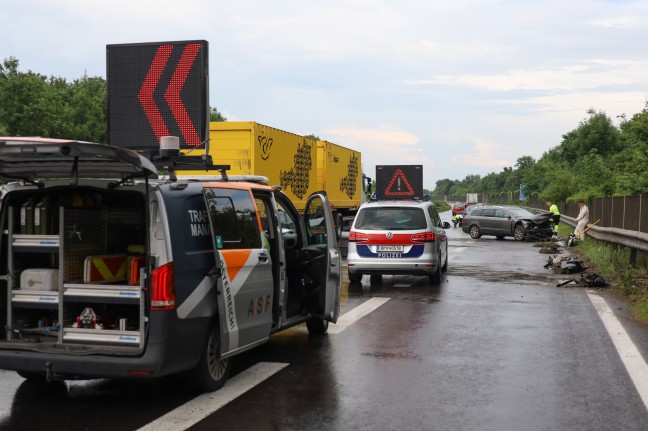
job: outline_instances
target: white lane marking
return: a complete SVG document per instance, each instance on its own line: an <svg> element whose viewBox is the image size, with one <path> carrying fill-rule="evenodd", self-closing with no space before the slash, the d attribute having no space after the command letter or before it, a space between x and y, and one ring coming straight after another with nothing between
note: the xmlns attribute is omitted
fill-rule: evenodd
<svg viewBox="0 0 648 431"><path fill-rule="evenodd" d="M139 429L139 431L181 431L187 429L200 421L243 394L289 365L285 363L274 363L262 362L254 365L226 382L225 386L216 392L203 394L197 397Z"/></svg>
<svg viewBox="0 0 648 431"><path fill-rule="evenodd" d="M448 260L450 261L454 260L455 255L464 251L469 247L463 246L461 247L457 247L452 250L452 252L449 251L449 253Z"/></svg>
<svg viewBox="0 0 648 431"><path fill-rule="evenodd" d="M353 309L349 311L339 318L336 324L330 324L328 330L328 334L337 334L343 331L348 327L386 303L391 298L376 297L368 300Z"/></svg>
<svg viewBox="0 0 648 431"><path fill-rule="evenodd" d="M645 406L648 410L648 366L647 364L619 321L614 315L610 308L602 297L590 291L587 291L588 296L593 304L609 335Z"/></svg>

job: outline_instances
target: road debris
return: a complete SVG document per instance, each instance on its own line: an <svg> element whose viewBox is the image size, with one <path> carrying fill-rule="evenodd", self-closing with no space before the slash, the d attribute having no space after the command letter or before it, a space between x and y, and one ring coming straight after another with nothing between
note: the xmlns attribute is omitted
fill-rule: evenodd
<svg viewBox="0 0 648 431"><path fill-rule="evenodd" d="M579 279L572 279L561 282L556 285L556 287L560 287L565 286L569 284L576 284L582 287L609 287L610 285L605 278L596 273L586 273L581 275Z"/></svg>

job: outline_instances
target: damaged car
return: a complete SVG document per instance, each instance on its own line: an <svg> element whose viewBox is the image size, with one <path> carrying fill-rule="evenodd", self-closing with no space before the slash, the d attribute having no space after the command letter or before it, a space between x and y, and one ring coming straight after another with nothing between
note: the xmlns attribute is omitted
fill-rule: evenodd
<svg viewBox="0 0 648 431"><path fill-rule="evenodd" d="M508 236L520 241L539 241L552 239L553 231L550 213L536 214L522 207L486 205L475 209L463 219L462 230L474 239L478 239L482 236L489 235L502 239Z"/></svg>

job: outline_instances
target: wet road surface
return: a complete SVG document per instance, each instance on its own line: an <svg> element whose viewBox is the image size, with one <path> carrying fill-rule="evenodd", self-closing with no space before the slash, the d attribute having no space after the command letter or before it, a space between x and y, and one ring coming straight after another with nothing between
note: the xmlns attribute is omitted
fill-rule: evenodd
<svg viewBox="0 0 648 431"><path fill-rule="evenodd" d="M331 328L331 333L323 337L309 336L303 325L271 337L270 343L236 357L230 382L249 375L253 369L268 363L281 365L276 372L219 409L187 427L192 430L237 429L271 430L352 429L574 430L646 430L648 412L584 288L556 288L556 282L570 277L555 275L542 267L548 258L531 244L485 237L473 241L459 229L450 229L449 270L438 287L429 285L427 277L387 276L374 284L365 275L362 284L343 284L342 315L372 301L371 311L349 324ZM197 395L183 386L181 376L154 382L127 383L111 381L69 382L46 386L29 384L13 372L0 371L0 429L23 430L132 430L147 426L157 429L159 417L187 403L194 403ZM602 290L602 294L644 356L648 350L648 329L635 324L623 303ZM202 398L217 400L220 391Z"/></svg>

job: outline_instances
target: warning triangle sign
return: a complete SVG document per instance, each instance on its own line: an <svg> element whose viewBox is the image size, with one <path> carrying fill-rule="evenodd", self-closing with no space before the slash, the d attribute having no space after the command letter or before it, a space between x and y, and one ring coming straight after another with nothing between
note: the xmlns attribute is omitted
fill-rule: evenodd
<svg viewBox="0 0 648 431"><path fill-rule="evenodd" d="M397 197L395 196L404 197L414 196L414 191L405 175L401 169L397 169L384 192L385 196Z"/></svg>

